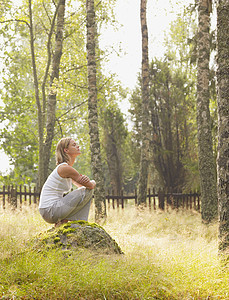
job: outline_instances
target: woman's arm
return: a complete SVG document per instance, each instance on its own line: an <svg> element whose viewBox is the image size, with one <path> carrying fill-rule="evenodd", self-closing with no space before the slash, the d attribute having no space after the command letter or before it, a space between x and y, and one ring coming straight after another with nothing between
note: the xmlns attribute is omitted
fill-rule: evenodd
<svg viewBox="0 0 229 300"><path fill-rule="evenodd" d="M79 174L79 172L72 167L64 164L64 165L59 166L59 167L57 170L58 174L63 178L71 178L74 184L79 187L82 186L84 186L89 189L94 189L96 185L95 181L94 180L90 180L88 176Z"/></svg>
<svg viewBox="0 0 229 300"><path fill-rule="evenodd" d="M78 182L73 180L72 181L73 184L78 187L82 187L83 186L89 182L90 182L90 178L88 176L84 175L82 175L80 174L81 177Z"/></svg>

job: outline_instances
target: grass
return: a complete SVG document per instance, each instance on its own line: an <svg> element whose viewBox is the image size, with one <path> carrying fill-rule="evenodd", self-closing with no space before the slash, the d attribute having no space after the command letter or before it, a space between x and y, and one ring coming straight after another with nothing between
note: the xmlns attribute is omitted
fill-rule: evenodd
<svg viewBox="0 0 229 300"><path fill-rule="evenodd" d="M188 299L229 299L229 270L220 263L217 250L217 223L210 226L202 224L200 216L197 212L174 211L168 212L152 212L137 209L133 207L123 210L109 210L107 219L103 227L118 243L126 255L97 255L89 251L78 251L70 254L59 250L42 251L27 251L28 241L37 234L52 227L42 220L36 208L32 207L13 212L9 210L0 212L0 299L93 299Z"/></svg>

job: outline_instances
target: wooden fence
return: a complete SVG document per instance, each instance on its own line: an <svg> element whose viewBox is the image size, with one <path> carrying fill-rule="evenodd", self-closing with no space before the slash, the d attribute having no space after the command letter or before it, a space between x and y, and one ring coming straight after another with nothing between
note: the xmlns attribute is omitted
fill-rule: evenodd
<svg viewBox="0 0 229 300"><path fill-rule="evenodd" d="M165 210L170 208L175 209L183 208L184 209L194 209L200 212L200 194L191 192L190 193L170 192L166 192L159 189L157 193L154 189L148 189L146 206L150 209L157 210ZM19 207L21 208L25 205L38 204L40 195L36 188L37 187L25 186L3 186L0 190L0 208L2 207L4 209L8 206L15 208ZM108 209L112 208L115 209L120 208L124 209L126 207L130 205L137 205L137 191L132 195L126 195L122 190L120 195L114 195L112 192L108 191L106 196Z"/></svg>
<svg viewBox="0 0 229 300"><path fill-rule="evenodd" d="M144 205L150 209L158 210L157 209L163 210L171 208L173 209L177 209L181 208L186 209L194 209L200 211L201 202L200 199L200 194L195 192L186 193L176 192L166 192L160 189L156 193L155 189L148 189L147 200ZM117 196L112 193L108 193L106 197L108 203L108 207L112 206L113 209L121 207L122 208L128 205L129 202L134 201L134 204L137 205L137 193L136 189L134 195L126 195L122 192Z"/></svg>
<svg viewBox="0 0 229 300"><path fill-rule="evenodd" d="M38 202L39 204L39 198L40 194L37 190L36 192L36 187L26 186L4 186L0 188L0 199L2 203L2 208L5 209L7 205L12 207L13 208L17 208L18 206L22 207L22 205L30 205L33 203L37 204Z"/></svg>

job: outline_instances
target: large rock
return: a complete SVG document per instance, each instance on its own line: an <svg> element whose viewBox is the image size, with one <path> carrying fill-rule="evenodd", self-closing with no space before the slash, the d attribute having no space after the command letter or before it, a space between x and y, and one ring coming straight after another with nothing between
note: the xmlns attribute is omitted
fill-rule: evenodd
<svg viewBox="0 0 229 300"><path fill-rule="evenodd" d="M95 223L91 223L84 221L72 221L67 223L66 223L57 228L53 228L44 233L40 234L37 240L39 246L52 247L59 247L62 249L78 249L87 248L94 251L106 254L124 254L114 239L100 226Z"/></svg>

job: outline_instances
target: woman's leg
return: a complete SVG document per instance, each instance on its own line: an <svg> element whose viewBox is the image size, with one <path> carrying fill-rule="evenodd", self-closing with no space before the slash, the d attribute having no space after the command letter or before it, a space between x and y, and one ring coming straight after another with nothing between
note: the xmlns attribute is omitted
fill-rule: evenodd
<svg viewBox="0 0 229 300"><path fill-rule="evenodd" d="M66 218L66 219L70 221L79 220L83 220L87 221L88 219L89 212L92 198L93 192L93 190L86 189L85 191L85 195L83 201L79 203L79 204L76 208L76 209L71 212Z"/></svg>
<svg viewBox="0 0 229 300"><path fill-rule="evenodd" d="M90 206L91 201L93 193L93 190L86 189L84 188L80 188L68 194L55 204L51 209L51 213L53 217L53 223L57 223L59 221L64 219L69 220L87 220L89 212Z"/></svg>
<svg viewBox="0 0 229 300"><path fill-rule="evenodd" d="M71 221L81 220L88 221L89 212L91 204L91 200L83 207L77 212L73 214L71 214L65 218L66 220Z"/></svg>

